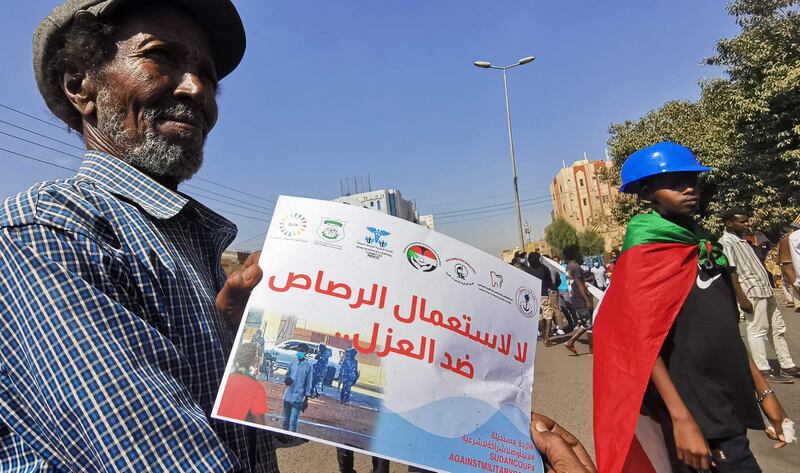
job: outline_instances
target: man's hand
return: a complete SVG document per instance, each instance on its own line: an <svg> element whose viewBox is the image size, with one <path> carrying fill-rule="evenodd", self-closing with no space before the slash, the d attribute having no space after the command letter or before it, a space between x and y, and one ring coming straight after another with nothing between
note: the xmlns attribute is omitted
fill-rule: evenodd
<svg viewBox="0 0 800 473"><path fill-rule="evenodd" d="M216 306L223 319L232 330L236 330L238 327L251 291L262 278L262 272L258 264L261 253L260 250L253 253L246 259L241 268L230 274L224 286L217 296L216 301Z"/></svg>
<svg viewBox="0 0 800 473"><path fill-rule="evenodd" d="M571 434L551 419L538 413L532 413L531 434L534 442L543 457L546 472L557 473L596 473L597 471L589 455L581 443Z"/></svg>
<svg viewBox="0 0 800 473"><path fill-rule="evenodd" d="M711 455L709 447L698 424L691 418L680 420L674 420L673 425L673 431L678 459L687 465L697 470L709 470L711 466Z"/></svg>
<svg viewBox="0 0 800 473"><path fill-rule="evenodd" d="M742 311L748 314L752 314L754 310L754 308L752 304L749 300L745 299L746 300L740 301L740 307Z"/></svg>
<svg viewBox="0 0 800 473"><path fill-rule="evenodd" d="M762 411L769 420L773 427L774 431L766 430L765 431L768 437L778 442L772 446L775 448L781 448L786 445L785 438L783 432L783 423L787 416L774 393L772 393L764 398L761 404Z"/></svg>
<svg viewBox="0 0 800 473"><path fill-rule="evenodd" d="M738 275L735 269L731 273L732 281L736 299L742 311L748 314L752 314L754 309L751 301L747 297L745 293L740 284L739 280Z"/></svg>

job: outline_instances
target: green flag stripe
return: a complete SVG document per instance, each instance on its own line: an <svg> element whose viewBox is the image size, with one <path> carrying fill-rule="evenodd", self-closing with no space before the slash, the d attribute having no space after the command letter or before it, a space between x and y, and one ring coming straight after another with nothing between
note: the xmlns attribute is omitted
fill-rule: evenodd
<svg viewBox="0 0 800 473"><path fill-rule="evenodd" d="M729 264L719 244L711 241L710 235L698 224L692 220L688 229L665 218L654 211L647 214L636 215L628 224L622 250L623 252L637 245L653 243L673 243L699 246L699 264L704 265L709 264L719 267L724 267Z"/></svg>

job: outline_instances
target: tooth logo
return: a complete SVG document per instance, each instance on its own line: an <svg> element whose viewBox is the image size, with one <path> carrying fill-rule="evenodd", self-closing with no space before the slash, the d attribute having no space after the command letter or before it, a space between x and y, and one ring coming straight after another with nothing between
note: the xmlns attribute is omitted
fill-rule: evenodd
<svg viewBox="0 0 800 473"><path fill-rule="evenodd" d="M498 289L502 288L503 278L503 276L493 271L490 272L490 273L492 288Z"/></svg>

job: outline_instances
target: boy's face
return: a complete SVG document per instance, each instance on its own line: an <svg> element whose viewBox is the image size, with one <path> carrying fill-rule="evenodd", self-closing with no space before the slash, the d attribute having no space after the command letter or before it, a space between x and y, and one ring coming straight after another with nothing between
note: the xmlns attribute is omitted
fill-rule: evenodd
<svg viewBox="0 0 800 473"><path fill-rule="evenodd" d="M693 172L685 172L681 173L670 173L657 175L649 178L643 187L644 195L643 200L647 201L662 213L674 215L687 216L694 214L699 210L699 193L698 174Z"/></svg>
<svg viewBox="0 0 800 473"><path fill-rule="evenodd" d="M745 215L735 215L731 221L726 224L728 230L736 234L744 234L750 232L749 223L749 216Z"/></svg>

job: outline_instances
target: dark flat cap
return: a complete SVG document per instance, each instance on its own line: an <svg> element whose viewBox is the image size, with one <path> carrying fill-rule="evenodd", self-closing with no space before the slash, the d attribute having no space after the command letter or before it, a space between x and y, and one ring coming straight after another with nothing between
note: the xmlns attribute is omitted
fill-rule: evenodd
<svg viewBox="0 0 800 473"><path fill-rule="evenodd" d="M48 64L63 45L63 33L79 12L91 14L100 19L111 16L123 6L150 5L173 5L182 9L192 16L205 31L209 39L218 77L222 79L236 68L244 55L246 40L244 28L240 17L231 0L161 0L157 2L150 0L67 0L52 11L38 26L33 37L33 67L37 85L48 106L55 115L69 124L74 121L74 117L64 116L62 103L67 100L60 87L60 78L52 76Z"/></svg>

